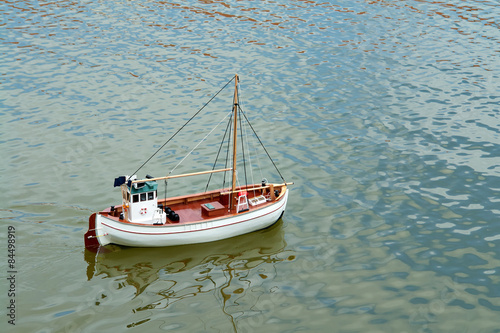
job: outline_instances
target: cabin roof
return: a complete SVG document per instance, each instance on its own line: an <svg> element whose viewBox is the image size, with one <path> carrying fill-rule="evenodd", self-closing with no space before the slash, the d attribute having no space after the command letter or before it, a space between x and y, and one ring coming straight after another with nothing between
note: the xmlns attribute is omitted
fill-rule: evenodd
<svg viewBox="0 0 500 333"><path fill-rule="evenodd" d="M133 194L143 193L152 191L156 191L158 185L156 181L149 181L142 183L138 183L134 184L130 187L130 193ZM136 189L136 184L137 184L137 188Z"/></svg>

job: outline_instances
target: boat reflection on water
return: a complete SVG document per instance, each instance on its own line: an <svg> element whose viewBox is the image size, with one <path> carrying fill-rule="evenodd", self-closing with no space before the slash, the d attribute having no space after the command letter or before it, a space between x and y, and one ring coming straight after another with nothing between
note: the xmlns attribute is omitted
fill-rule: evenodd
<svg viewBox="0 0 500 333"><path fill-rule="evenodd" d="M146 302L144 309L165 308L180 300L207 293L211 293L221 300L224 313L228 314L225 308L232 296L241 297L247 290L263 283L275 273L274 264L294 259L285 250L283 223L281 218L277 223L266 229L216 242L160 248L135 248L112 245L100 250L96 253L85 250L85 259L88 265L87 276L89 281L93 279L113 278L121 283L121 288L129 284L136 289L133 298L142 297ZM141 311L143 307L133 309L134 312ZM154 299L148 299L154 294Z"/></svg>

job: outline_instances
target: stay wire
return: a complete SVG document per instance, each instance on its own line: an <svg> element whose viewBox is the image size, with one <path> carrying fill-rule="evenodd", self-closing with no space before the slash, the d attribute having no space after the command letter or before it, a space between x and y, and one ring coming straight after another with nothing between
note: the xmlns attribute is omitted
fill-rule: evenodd
<svg viewBox="0 0 500 333"><path fill-rule="evenodd" d="M230 112L203 138L184 158L167 174L169 175L180 165L181 165L183 161L197 149L214 131L231 113L232 112Z"/></svg>
<svg viewBox="0 0 500 333"><path fill-rule="evenodd" d="M232 129L233 123L231 120L229 128L229 134L227 144L226 153L225 168L227 169L229 161L230 155L230 148L232 136ZM224 175L222 188L225 188L227 172L224 172ZM231 118L232 120L232 117Z"/></svg>
<svg viewBox="0 0 500 333"><path fill-rule="evenodd" d="M143 163L132 175L134 175L148 163L151 159L169 143L177 134L203 110L212 100L234 80L236 76L233 76L218 92L195 113L192 117L173 134L162 146Z"/></svg>
<svg viewBox="0 0 500 333"><path fill-rule="evenodd" d="M239 117L240 127L240 135L242 151L243 164L244 170L245 181L245 185L248 186L247 173L246 167L245 150L243 136L243 132L242 121L241 117ZM238 108L240 111L241 114L241 108Z"/></svg>
<svg viewBox="0 0 500 333"><path fill-rule="evenodd" d="M283 181L284 182L286 182L284 178L274 162L264 145L257 134L252 125L249 121L242 109L239 106L239 109L241 113L245 118L247 122L252 130L255 136L258 140L261 146L262 146L268 157L274 166L279 175Z"/></svg>
<svg viewBox="0 0 500 333"><path fill-rule="evenodd" d="M215 170L216 165L218 161L219 156L224 144L225 139L228 132L229 127L232 122L232 114L231 116L228 123L223 137L218 151L212 168L212 171ZM213 174L211 173L209 176L209 178L205 189L205 193L207 191Z"/></svg>

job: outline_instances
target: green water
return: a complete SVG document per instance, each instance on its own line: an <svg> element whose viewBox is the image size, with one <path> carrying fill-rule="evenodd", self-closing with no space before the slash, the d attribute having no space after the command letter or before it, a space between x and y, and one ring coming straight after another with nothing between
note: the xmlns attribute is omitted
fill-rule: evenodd
<svg viewBox="0 0 500 333"><path fill-rule="evenodd" d="M290 1L172 1L21 1L1 3L1 171L4 188L1 194L2 280L0 329L6 332L414 332L500 332L500 180L499 7L497 2L469 1L350 1L338 2ZM120 202L120 193L111 186L115 177L132 172L237 72L241 77L242 104L287 181L294 181L285 217L271 228L216 243L160 249L138 249L113 246L111 252L94 255L84 250L83 238L90 213ZM165 174L178 153L183 154L207 124L198 123L143 171L156 175ZM15 228L14 273L9 273L8 228ZM9 303L15 300L15 325L9 324ZM15 297L9 296L9 276L15 274ZM179 184L179 191L198 182ZM217 109L227 107L221 102L214 102Z"/></svg>

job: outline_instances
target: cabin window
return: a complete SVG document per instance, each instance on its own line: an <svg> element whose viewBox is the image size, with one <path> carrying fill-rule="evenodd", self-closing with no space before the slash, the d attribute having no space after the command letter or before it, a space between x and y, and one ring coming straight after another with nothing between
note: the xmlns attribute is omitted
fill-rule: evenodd
<svg viewBox="0 0 500 333"><path fill-rule="evenodd" d="M146 201L146 193L141 193L140 196L140 201L143 202L141 201Z"/></svg>
<svg viewBox="0 0 500 333"><path fill-rule="evenodd" d="M139 195L138 194L134 194L133 197L133 203L135 203L139 202Z"/></svg>
<svg viewBox="0 0 500 333"><path fill-rule="evenodd" d="M154 192L148 192L148 200L153 200L154 198Z"/></svg>

